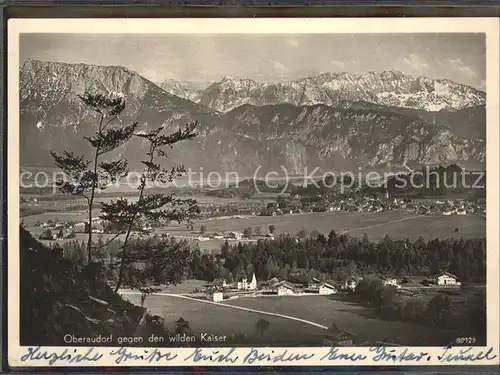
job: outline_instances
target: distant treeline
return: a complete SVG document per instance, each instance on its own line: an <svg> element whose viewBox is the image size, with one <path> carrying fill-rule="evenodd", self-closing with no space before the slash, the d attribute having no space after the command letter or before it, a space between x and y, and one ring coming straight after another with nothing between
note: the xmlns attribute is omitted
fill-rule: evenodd
<svg viewBox="0 0 500 375"><path fill-rule="evenodd" d="M332 230L328 236L320 234L299 240L290 236L283 236L274 240L234 245L224 244L219 255L194 257L191 271L198 277L208 280L215 278L225 277L230 273L236 277L242 273L255 272L260 279L276 278L305 283L308 272L323 274L332 279L342 280L354 274L368 272L392 273L400 276L409 275L430 275L443 270L453 273L461 280L485 280L486 264L486 248L484 239L452 239L425 241L421 238L413 242L409 240L393 240L386 236L384 240L379 242L369 241L366 235L362 238L352 238L346 235L338 235Z"/></svg>
<svg viewBox="0 0 500 375"><path fill-rule="evenodd" d="M176 251L189 252L184 271L186 277L211 281L218 278L236 279L245 274L255 273L261 281L275 277L294 282L307 282L312 276L341 281L355 274L374 273L392 274L402 277L409 275L430 276L441 271L453 272L461 281L484 281L486 273L486 248L485 239L451 239L424 241L422 237L415 241L405 240L392 240L387 236L380 242L369 241L366 235L361 238L355 238L345 235L338 235L332 230L328 236L316 233L308 236L305 232L302 239L286 235L280 236L274 240L260 240L255 243L239 243L235 245L223 244L220 253L214 254L202 253L196 244L191 244L184 240L178 241L171 237L164 239L157 235L144 239L134 239L134 250L132 259L146 264L150 261L151 249L170 256ZM121 247L121 241L117 240L105 247L100 239L96 258L111 259ZM74 241L64 245L65 251L75 262L80 261L85 245Z"/></svg>

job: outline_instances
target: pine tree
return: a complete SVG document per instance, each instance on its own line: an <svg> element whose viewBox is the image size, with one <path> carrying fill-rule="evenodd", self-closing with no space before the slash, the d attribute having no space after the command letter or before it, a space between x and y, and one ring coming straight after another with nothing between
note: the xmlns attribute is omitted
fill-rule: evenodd
<svg viewBox="0 0 500 375"><path fill-rule="evenodd" d="M101 204L103 219L124 228L125 236L119 257L119 272L116 292L123 283L126 266L134 262L134 257L129 255L129 241L131 232L136 222L158 226L167 224L172 221L185 222L192 225L192 218L200 212L196 200L179 198L172 194L166 194L158 193L145 195L145 187L158 181L164 184L171 182L176 178L181 177L185 172L184 166L176 166L169 170L162 168L160 164L155 161L157 157L164 158L168 155L164 149L182 141L191 139L196 136L195 129L198 123L189 123L184 128L165 136L163 127L136 135L144 139L148 144L147 160L141 161L145 168L141 175L138 188L139 196L138 201L132 201L122 198Z"/></svg>
<svg viewBox="0 0 500 375"><path fill-rule="evenodd" d="M122 159L111 161L102 161L102 156L116 149L126 143L131 138L137 126L137 122L127 126L122 126L119 116L125 108L125 102L123 98L114 98L99 94L86 93L79 97L85 105L97 113L98 117L97 132L92 136L85 138L93 149L92 160L87 160L84 155L77 155L70 151L63 151L61 155L51 151L54 162L66 175L66 179L55 181L60 192L85 198L87 202L88 222L87 260L90 264L92 260L92 213L96 192L105 188L110 184L125 176L127 172L127 161Z"/></svg>

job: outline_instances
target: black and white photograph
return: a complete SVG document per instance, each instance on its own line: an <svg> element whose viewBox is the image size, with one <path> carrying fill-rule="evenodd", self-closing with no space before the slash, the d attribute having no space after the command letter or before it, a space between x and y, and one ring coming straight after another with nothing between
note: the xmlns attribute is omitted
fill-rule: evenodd
<svg viewBox="0 0 500 375"><path fill-rule="evenodd" d="M8 211L18 218L18 234L16 274L18 279L18 343L21 347L226 348L484 347L495 341L488 328L498 316L498 306L486 304L491 287L498 297L498 268L488 262L498 261L498 233L487 233L487 183L499 164L486 153L488 125L498 128L498 123L487 124L487 97L498 94L498 84L489 80L487 33L383 29L378 32L332 31L308 33L308 28L289 28L282 32L208 32L200 28L199 32L138 32L110 27L106 33L80 27L55 31L53 27L19 34L17 74L18 152L18 212Z"/></svg>

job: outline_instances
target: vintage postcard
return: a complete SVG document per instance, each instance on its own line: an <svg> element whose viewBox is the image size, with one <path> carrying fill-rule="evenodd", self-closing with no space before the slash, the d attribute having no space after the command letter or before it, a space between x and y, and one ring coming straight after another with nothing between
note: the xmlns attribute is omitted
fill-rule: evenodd
<svg viewBox="0 0 500 375"><path fill-rule="evenodd" d="M412 19L13 19L8 23L8 240L8 358L10 366L322 366L499 365L499 174L499 19Z"/></svg>

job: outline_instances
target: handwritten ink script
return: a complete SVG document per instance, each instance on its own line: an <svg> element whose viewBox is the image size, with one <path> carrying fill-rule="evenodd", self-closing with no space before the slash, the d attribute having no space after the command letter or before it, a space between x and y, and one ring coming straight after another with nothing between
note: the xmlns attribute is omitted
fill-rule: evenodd
<svg viewBox="0 0 500 375"><path fill-rule="evenodd" d="M21 362L34 361L46 362L50 365L54 365L58 362L67 363L81 363L83 367L88 364L94 364L104 357L99 351L94 348L86 349L88 350L82 352L77 349L65 349L59 353L48 350L43 350L39 347L29 347L27 352L21 358Z"/></svg>
<svg viewBox="0 0 500 375"><path fill-rule="evenodd" d="M456 348L448 347L444 349L444 352L436 358L442 363L451 363L459 361L476 362L482 360L486 360L491 361L497 358L497 354L493 354L493 348L490 347L486 350L482 350L474 352L473 347L461 348Z"/></svg>
<svg viewBox="0 0 500 375"><path fill-rule="evenodd" d="M79 348L68 348L56 350L39 347L27 347L19 360L23 363L37 365L60 365L75 364L83 366L104 366L109 365L110 361L116 365L146 365L151 364L159 366L198 365L299 365L321 364L334 365L345 365L350 363L383 365L398 364L440 364L444 365L481 363L490 362L495 365L498 360L493 347L447 347L436 350L421 351L410 348L381 347L361 348L348 347L314 348L310 349L298 348L279 349L267 348L172 348L168 349L146 348L107 348L103 347Z"/></svg>
<svg viewBox="0 0 500 375"><path fill-rule="evenodd" d="M169 362L177 358L177 355L172 353L168 351L164 352L158 349L140 349L126 348L122 347L121 349L113 350L109 353L112 358L113 356L115 364L124 364L128 361L143 361L149 363Z"/></svg>

